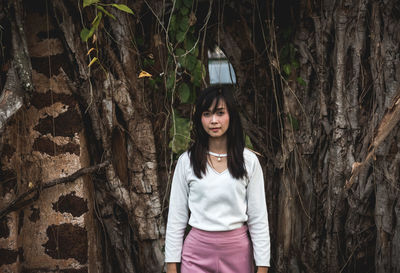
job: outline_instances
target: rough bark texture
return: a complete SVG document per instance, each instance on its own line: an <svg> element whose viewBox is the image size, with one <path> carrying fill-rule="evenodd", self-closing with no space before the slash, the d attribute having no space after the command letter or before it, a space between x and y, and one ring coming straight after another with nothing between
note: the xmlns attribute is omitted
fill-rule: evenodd
<svg viewBox="0 0 400 273"><path fill-rule="evenodd" d="M118 43L109 41L105 33L96 33L102 48L100 60L107 68L107 73L98 66L88 67L89 59L86 54L92 42L83 43L80 38L80 17L90 22L95 10L88 8L82 11L82 3L74 1L40 1L36 3L17 0L15 4L4 3L4 9L8 8L25 17L16 17L20 25L11 22L12 47L26 54L28 62L21 65L22 70L33 74L33 84L35 88L26 108L13 115L22 105L22 100L10 99L12 94L21 94L27 80L20 76L21 72L13 66L9 68L3 94L4 107L8 112L4 122L13 116L6 127L2 124L1 128L6 129L3 135L2 176L8 184L1 184L6 198L2 200L2 208L10 204L12 200L36 185L60 176L71 174L76 168L108 161L113 162L85 179L79 178L71 185L61 185L35 192L20 205L28 207L9 213L2 221L2 225L9 231L2 240L1 249L8 252L0 258L1 271L8 270L12 272L51 272L59 270L67 272L161 272L163 265L162 251L164 230L158 186L158 169L152 121L146 107L143 80L137 80L139 56L131 45L132 29L136 28L135 18L116 9L112 12L119 18L115 22L104 20L101 24L109 24L108 29ZM141 3L132 6L140 11ZM10 59L18 61L18 56L13 55ZM32 220L28 223L23 219L28 217ZM22 50L26 44L29 50Z"/></svg>
<svg viewBox="0 0 400 273"><path fill-rule="evenodd" d="M29 66L21 62L20 72L26 70L34 87L30 94L29 102L15 114L7 125L2 135L3 143L1 162L2 197L1 208L8 207L13 211L4 217L2 222L10 231L8 236L4 236L0 242L1 250L8 253L0 256L1 272L53 272L57 269L74 272L95 272L96 251L98 242L95 238L94 212L92 198L91 186L87 178L79 176L70 184L57 184L52 188L47 181L68 176L80 168L89 165L83 129L83 124L78 103L56 69L65 54L61 41L58 37L50 37L45 33L54 33L56 27L50 22L46 22L44 6L33 7L17 1L20 6L14 6L15 13L30 15L20 19L20 25L14 25L23 35L20 40L12 39L13 52L25 52ZM6 90L23 89L23 81L21 76L16 76L17 80ZM12 31L12 36L15 37L17 31ZM8 74L15 69L11 67ZM17 57L13 54L13 61ZM19 201L14 203L14 198ZM59 61L53 63L54 59ZM22 49L26 47L26 52Z"/></svg>
<svg viewBox="0 0 400 273"><path fill-rule="evenodd" d="M1 46L0 97L1 166L0 175L0 212L22 196L23 200L0 220L0 272L161 272L163 267L163 243L169 183L173 163L169 143L169 115L172 106L186 108L170 98L163 83L158 83L159 90L152 88L145 79L138 79L145 58L151 55L155 62L147 71L154 75L165 75L168 56L166 30L172 3L167 1L102 1L127 4L136 15L110 9L116 20L104 16L94 39L82 43L79 31L90 26L98 11L92 6L83 9L81 0L4 1L0 3ZM272 245L272 272L400 272L400 169L400 82L400 4L397 0L323 1L194 1L192 21L197 23L203 52L216 45L222 48L235 69L238 86L236 96L240 105L246 131L264 166ZM102 165L99 170L69 183L46 188L44 182L71 174L82 167ZM100 60L88 67L89 62L95 56Z"/></svg>

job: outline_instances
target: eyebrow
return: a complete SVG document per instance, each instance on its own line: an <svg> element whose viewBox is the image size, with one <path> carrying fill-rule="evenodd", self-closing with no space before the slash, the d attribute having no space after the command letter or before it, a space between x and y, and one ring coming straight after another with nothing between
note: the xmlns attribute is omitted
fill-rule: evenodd
<svg viewBox="0 0 400 273"><path fill-rule="evenodd" d="M212 109L214 110L208 109L207 109L203 112L216 112L217 111L226 109L226 107L220 107L216 108Z"/></svg>

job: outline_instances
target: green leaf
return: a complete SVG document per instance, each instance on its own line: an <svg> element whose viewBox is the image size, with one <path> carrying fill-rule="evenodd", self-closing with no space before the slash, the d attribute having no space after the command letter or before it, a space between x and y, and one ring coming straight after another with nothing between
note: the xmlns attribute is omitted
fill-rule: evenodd
<svg viewBox="0 0 400 273"><path fill-rule="evenodd" d="M191 79L194 85L194 86L199 87L201 86L202 76L202 74L196 71L193 75Z"/></svg>
<svg viewBox="0 0 400 273"><path fill-rule="evenodd" d="M134 39L136 41L137 45L142 46L144 45L144 41L143 37L139 36L135 36Z"/></svg>
<svg viewBox="0 0 400 273"><path fill-rule="evenodd" d="M185 50L181 48L177 48L179 49L176 49L176 55L179 57L185 54Z"/></svg>
<svg viewBox="0 0 400 273"><path fill-rule="evenodd" d="M292 127L295 131L298 131L299 129L299 122L296 118L289 114L286 116L288 117L288 121L289 121Z"/></svg>
<svg viewBox="0 0 400 273"><path fill-rule="evenodd" d="M92 23L92 29L95 30L97 29L102 18L103 13L102 12L98 12L96 17L95 18Z"/></svg>
<svg viewBox="0 0 400 273"><path fill-rule="evenodd" d="M183 0L183 3L186 7L191 8L192 6L193 1L191 0Z"/></svg>
<svg viewBox="0 0 400 273"><path fill-rule="evenodd" d="M186 58L186 56L184 56L185 52L186 51L181 48L178 48L175 53L175 54L178 58L178 62L180 63L183 68L186 68L187 63Z"/></svg>
<svg viewBox="0 0 400 273"><path fill-rule="evenodd" d="M197 47L195 47L194 54L195 57L198 57L199 53L199 48Z"/></svg>
<svg viewBox="0 0 400 273"><path fill-rule="evenodd" d="M82 41L87 42L89 38L91 38L93 36L95 29L93 25L90 30L86 28L82 29L81 33L80 34Z"/></svg>
<svg viewBox="0 0 400 273"><path fill-rule="evenodd" d="M168 89L172 89L174 85L175 81L175 77L174 73L170 73L167 78L166 84L166 88Z"/></svg>
<svg viewBox="0 0 400 273"><path fill-rule="evenodd" d="M181 8L182 4L182 0L175 0L175 10L179 10Z"/></svg>
<svg viewBox="0 0 400 273"><path fill-rule="evenodd" d="M91 27L89 34L89 38L92 37L95 31L95 29L92 25L92 29Z"/></svg>
<svg viewBox="0 0 400 273"><path fill-rule="evenodd" d="M191 37L187 37L184 42L184 48L187 50L194 50L193 48L195 44L195 40Z"/></svg>
<svg viewBox="0 0 400 273"><path fill-rule="evenodd" d="M143 67L147 67L146 68L151 66L154 65L155 61L154 59L145 58L143 61Z"/></svg>
<svg viewBox="0 0 400 273"><path fill-rule="evenodd" d="M190 98L191 93L189 87L186 83L181 83L183 84L180 84L177 91L178 91L179 96L182 103L188 103Z"/></svg>
<svg viewBox="0 0 400 273"><path fill-rule="evenodd" d="M187 28L188 30L189 24L189 18L187 17L183 17L180 22L180 25L179 26L181 30L186 32Z"/></svg>
<svg viewBox="0 0 400 273"><path fill-rule="evenodd" d="M99 9L101 11L102 11L108 16L115 20L116 20L116 17L109 12L104 8L101 6L96 6L98 10Z"/></svg>
<svg viewBox="0 0 400 273"><path fill-rule="evenodd" d="M127 6L123 4L112 4L112 6L120 10L131 14L134 15L133 11Z"/></svg>
<svg viewBox="0 0 400 273"><path fill-rule="evenodd" d="M286 64L283 66L283 70L287 76L289 76L291 72L291 68L290 64Z"/></svg>
<svg viewBox="0 0 400 273"><path fill-rule="evenodd" d="M195 104L196 100L196 86L192 85L191 91L190 94L191 94L188 103L193 104Z"/></svg>
<svg viewBox="0 0 400 273"><path fill-rule="evenodd" d="M173 66L174 64L174 62L172 57L169 53L167 59L167 63L169 66Z"/></svg>
<svg viewBox="0 0 400 273"><path fill-rule="evenodd" d="M176 35L176 38L177 42L181 42L184 41L185 37L185 32L179 31L178 31Z"/></svg>
<svg viewBox="0 0 400 273"><path fill-rule="evenodd" d="M190 72L194 72L195 68L196 70L196 65L198 61L198 60L194 55L190 54L188 54L187 57L187 68Z"/></svg>
<svg viewBox="0 0 400 273"><path fill-rule="evenodd" d="M180 13L185 16L189 14L189 9L187 7L183 7L180 9Z"/></svg>
<svg viewBox="0 0 400 273"><path fill-rule="evenodd" d="M95 3L97 3L100 1L98 0L83 0L83 8L85 8L85 7Z"/></svg>
<svg viewBox="0 0 400 273"><path fill-rule="evenodd" d="M204 77L206 74L206 67L202 62L201 68L202 66L202 76Z"/></svg>
<svg viewBox="0 0 400 273"><path fill-rule="evenodd" d="M87 41L93 34L89 29L85 28L84 27L81 31L80 36L82 41L87 42Z"/></svg>
<svg viewBox="0 0 400 273"><path fill-rule="evenodd" d="M175 110L175 124L171 127L170 132L171 141L169 145L173 152L179 154L183 152L188 148L190 141L190 128L191 130L190 122L188 119L180 117L179 116ZM174 130L174 126L175 128L175 133Z"/></svg>
<svg viewBox="0 0 400 273"><path fill-rule="evenodd" d="M192 74L191 80L196 87L200 87L203 79L203 75L205 75L205 67L202 63L201 61L196 59L196 62L195 67Z"/></svg>
<svg viewBox="0 0 400 273"><path fill-rule="evenodd" d="M97 60L98 62L98 58L96 57L94 57L89 64L88 67L92 66Z"/></svg>
<svg viewBox="0 0 400 273"><path fill-rule="evenodd" d="M245 137L245 146L248 148L253 149L253 146L249 136L247 134Z"/></svg>
<svg viewBox="0 0 400 273"><path fill-rule="evenodd" d="M176 30L176 16L175 14L171 16L171 18L169 28L170 31Z"/></svg>
<svg viewBox="0 0 400 273"><path fill-rule="evenodd" d="M297 80L298 83L303 86L307 86L307 84L302 77L298 77Z"/></svg>
<svg viewBox="0 0 400 273"><path fill-rule="evenodd" d="M295 69L299 68L300 65L299 65L298 61L294 60L293 62L292 60L292 65Z"/></svg>

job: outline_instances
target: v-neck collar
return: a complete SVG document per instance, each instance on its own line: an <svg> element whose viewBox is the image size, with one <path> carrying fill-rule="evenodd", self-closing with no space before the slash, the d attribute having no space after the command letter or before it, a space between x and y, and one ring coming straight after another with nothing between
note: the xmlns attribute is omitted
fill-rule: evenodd
<svg viewBox="0 0 400 273"><path fill-rule="evenodd" d="M213 168L211 164L207 162L207 165L215 174L220 175L221 175L228 171L228 168L224 169L222 172L218 172L217 170Z"/></svg>

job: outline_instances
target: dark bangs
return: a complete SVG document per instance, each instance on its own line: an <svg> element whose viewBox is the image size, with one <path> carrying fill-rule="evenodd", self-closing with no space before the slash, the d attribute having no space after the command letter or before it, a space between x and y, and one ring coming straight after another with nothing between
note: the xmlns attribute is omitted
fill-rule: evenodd
<svg viewBox="0 0 400 273"><path fill-rule="evenodd" d="M213 104L214 100L216 100L216 102L214 107L215 108L210 110L214 113L219 103L221 98L222 98L222 94L214 94L210 93L206 95L203 100L201 106L199 110L200 115L201 114L206 111L208 111L212 104ZM214 95L216 96L213 96Z"/></svg>

